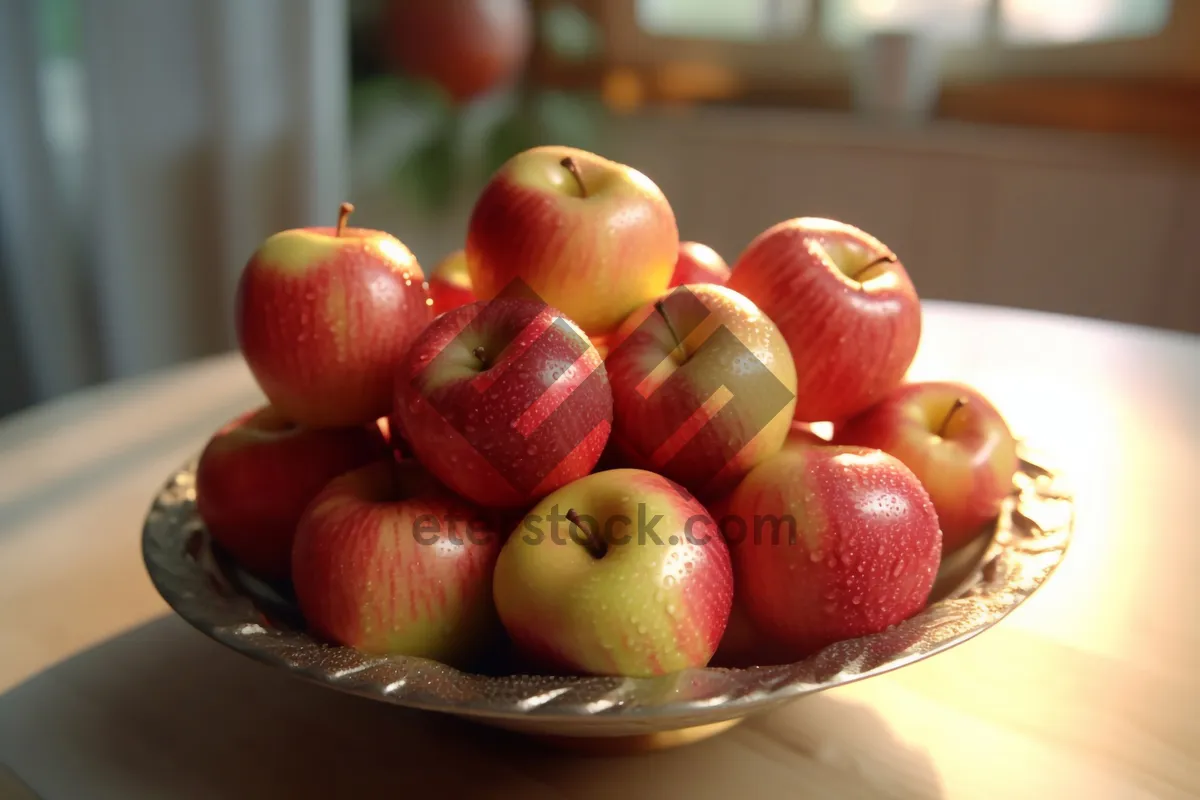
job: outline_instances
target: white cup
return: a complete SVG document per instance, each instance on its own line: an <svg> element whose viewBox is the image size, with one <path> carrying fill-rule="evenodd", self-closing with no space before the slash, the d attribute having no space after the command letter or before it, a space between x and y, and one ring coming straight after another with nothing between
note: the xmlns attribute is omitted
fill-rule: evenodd
<svg viewBox="0 0 1200 800"><path fill-rule="evenodd" d="M929 118L936 103L940 84L940 57L936 40L929 36L907 31L881 31L869 35L858 50L853 86L856 111L876 121L918 124Z"/></svg>

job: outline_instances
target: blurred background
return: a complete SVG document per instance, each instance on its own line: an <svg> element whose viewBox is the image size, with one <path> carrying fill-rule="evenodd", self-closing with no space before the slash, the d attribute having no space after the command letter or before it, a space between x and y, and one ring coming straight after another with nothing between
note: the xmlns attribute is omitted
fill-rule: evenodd
<svg viewBox="0 0 1200 800"><path fill-rule="evenodd" d="M803 215L835 217L873 232L901 255L923 297L1022 307L1200 333L1200 3L1193 0L256 0L0 0L0 415L102 381L131 376L233 348L232 301L239 270L262 239L279 228L332 223L343 198L356 203L355 225L385 229L407 242L427 271L462 243L474 195L504 158L536 143L570 144L634 165L661 185L675 209L682 237L714 246L731 264L753 236L776 221Z"/></svg>

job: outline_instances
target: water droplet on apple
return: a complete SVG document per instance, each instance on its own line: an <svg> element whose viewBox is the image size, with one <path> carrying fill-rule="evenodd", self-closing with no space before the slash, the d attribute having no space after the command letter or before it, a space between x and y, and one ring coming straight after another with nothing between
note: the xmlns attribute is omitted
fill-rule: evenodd
<svg viewBox="0 0 1200 800"><path fill-rule="evenodd" d="M848 552L843 552L841 555L841 562L844 567L849 567L852 562L851 558Z"/></svg>
<svg viewBox="0 0 1200 800"><path fill-rule="evenodd" d="M904 566L902 561L898 561L892 572L892 576L897 579L901 574L903 570Z"/></svg>
<svg viewBox="0 0 1200 800"><path fill-rule="evenodd" d="M817 550L815 550L810 552L809 556L811 561L814 563L820 562L824 557L824 552Z"/></svg>
<svg viewBox="0 0 1200 800"><path fill-rule="evenodd" d="M685 570L690 572L693 569L694 565L692 561L687 561L683 563L683 567Z"/></svg>
<svg viewBox="0 0 1200 800"><path fill-rule="evenodd" d="M411 274L405 271L401 273L401 278L407 282L410 282Z"/></svg>
<svg viewBox="0 0 1200 800"><path fill-rule="evenodd" d="M538 451L536 445L530 444L526 449L526 454L530 456L536 455Z"/></svg>
<svg viewBox="0 0 1200 800"><path fill-rule="evenodd" d="M666 608L668 615L674 616L677 611L675 604L668 604Z"/></svg>
<svg viewBox="0 0 1200 800"><path fill-rule="evenodd" d="M851 599L852 605L859 605L862 601L862 597L859 595L854 595Z"/></svg>
<svg viewBox="0 0 1200 800"><path fill-rule="evenodd" d="M885 553L886 547L882 544L880 544L877 550L877 554L882 557Z"/></svg>
<svg viewBox="0 0 1200 800"><path fill-rule="evenodd" d="M425 305L428 306L433 306L434 302L432 298L427 298L425 301Z"/></svg>
<svg viewBox="0 0 1200 800"><path fill-rule="evenodd" d="M404 282L406 287L411 287L412 283L411 279L406 278Z"/></svg>
<svg viewBox="0 0 1200 800"><path fill-rule="evenodd" d="M302 332L297 335L297 343L303 343L307 341L307 334Z"/></svg>
<svg viewBox="0 0 1200 800"><path fill-rule="evenodd" d="M856 569L856 571L860 574L864 573L864 568L862 564L859 564Z"/></svg>
<svg viewBox="0 0 1200 800"><path fill-rule="evenodd" d="M466 435L471 435L475 433L476 429L472 424L468 424L464 426L463 433Z"/></svg>
<svg viewBox="0 0 1200 800"><path fill-rule="evenodd" d="M675 576L671 575L666 575L663 580L663 585L667 587L674 586L676 582Z"/></svg>
<svg viewBox="0 0 1200 800"><path fill-rule="evenodd" d="M833 556L830 556L826 563L829 568L836 568L838 564L837 558Z"/></svg>
<svg viewBox="0 0 1200 800"><path fill-rule="evenodd" d="M640 635L645 635L647 632L646 626L642 623L638 622L635 627L636 632Z"/></svg>

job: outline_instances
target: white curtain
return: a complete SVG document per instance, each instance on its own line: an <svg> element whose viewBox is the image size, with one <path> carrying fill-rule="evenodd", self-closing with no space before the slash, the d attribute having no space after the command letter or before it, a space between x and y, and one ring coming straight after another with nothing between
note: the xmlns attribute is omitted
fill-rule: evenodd
<svg viewBox="0 0 1200 800"><path fill-rule="evenodd" d="M78 45L72 55L48 54L40 45L39 0L0 0L0 261L7 326L0 325L0 407L44 400L94 382L128 376L233 347L232 300L241 266L264 236L284 227L330 223L346 188L348 36L345 0L72 0Z"/></svg>

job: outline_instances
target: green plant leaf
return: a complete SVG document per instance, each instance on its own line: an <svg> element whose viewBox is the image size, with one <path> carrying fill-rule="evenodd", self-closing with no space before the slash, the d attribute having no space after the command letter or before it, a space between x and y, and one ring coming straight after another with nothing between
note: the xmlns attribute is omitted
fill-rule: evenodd
<svg viewBox="0 0 1200 800"><path fill-rule="evenodd" d="M461 176L461 167L458 157L457 117L451 112L428 136L402 159L396 173L397 184L403 195L419 209L425 211L442 211L448 208L452 202Z"/></svg>
<svg viewBox="0 0 1200 800"><path fill-rule="evenodd" d="M544 138L555 143L587 150L594 150L598 148L605 116L602 104L589 95L559 91L546 91L538 94L535 108Z"/></svg>
<svg viewBox="0 0 1200 800"><path fill-rule="evenodd" d="M535 146L548 143L542 139L538 121L519 107L500 119L488 132L483 143L483 153L480 165L485 180L495 173L507 160L518 153Z"/></svg>
<svg viewBox="0 0 1200 800"><path fill-rule="evenodd" d="M392 74L386 74L359 81L351 86L349 100L351 119L357 121L380 107L399 107L424 109L440 115L449 114L452 109L447 95L438 87L431 83Z"/></svg>

